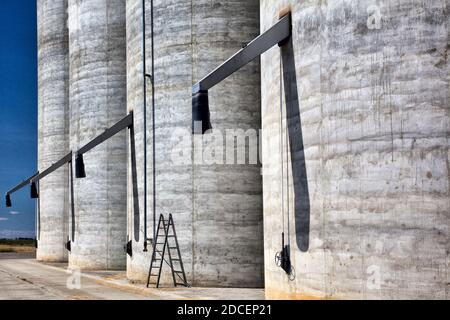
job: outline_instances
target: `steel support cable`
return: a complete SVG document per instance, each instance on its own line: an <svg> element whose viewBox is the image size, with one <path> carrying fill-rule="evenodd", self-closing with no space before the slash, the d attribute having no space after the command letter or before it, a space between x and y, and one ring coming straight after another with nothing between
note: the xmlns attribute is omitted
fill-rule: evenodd
<svg viewBox="0 0 450 320"><path fill-rule="evenodd" d="M288 107L288 101L285 99L286 111L284 114L283 112L283 89L285 84L283 81L283 76L284 72L282 58L282 53L280 50L280 78L279 82L280 102L280 139L281 159L282 157L281 166L281 191L282 213L282 229L284 235L285 229L285 225L287 229L287 241L290 246L290 205L289 168L289 134L288 130L289 122L287 109ZM286 206L284 200L284 191L286 188ZM283 114L286 117L283 126ZM284 160L286 163L286 170L284 170ZM284 174L286 174L286 184L284 181ZM286 148L286 152L284 152L284 145ZM285 222L285 215L287 221Z"/></svg>
<svg viewBox="0 0 450 320"><path fill-rule="evenodd" d="M289 157L291 150L290 151L289 134L289 125L288 112L289 104L286 98L285 100L285 110L286 108L285 117L285 124L284 133L285 137L286 155L285 153L286 159L286 202L287 208L286 206L287 228L287 242L290 247L290 184Z"/></svg>
<svg viewBox="0 0 450 320"><path fill-rule="evenodd" d="M40 196L37 200L36 217L36 238L39 242L40 240L40 233L41 227L40 210ZM38 181L37 183L39 192L40 192L40 186Z"/></svg>
<svg viewBox="0 0 450 320"><path fill-rule="evenodd" d="M152 206L153 212L153 240L156 235L156 158L155 153L156 149L155 142L155 97L154 88L155 90L154 81L154 19L153 0L150 1L151 7L151 75L147 74L146 69L146 17L145 0L142 0L142 51L143 67L142 71L143 75L143 124L144 161L144 251L147 251L147 242L148 238L147 231L147 207L148 203L147 198L148 197L147 192L148 187L147 178L147 85L146 81L148 77L151 81L152 97L152 175L152 197L153 202Z"/></svg>
<svg viewBox="0 0 450 320"><path fill-rule="evenodd" d="M284 204L284 165L283 130L283 101L282 97L283 89L282 84L283 86L282 75L282 58L280 52L279 75L279 93L280 113L279 136L280 151L281 163L281 184L280 182L281 189L281 193L280 200L281 198L282 218L282 230L284 235L285 227L285 223L284 219L285 215Z"/></svg>
<svg viewBox="0 0 450 320"><path fill-rule="evenodd" d="M143 67L142 71L143 81L143 133L144 171L144 251L147 251L147 122L146 118L147 114L147 86L146 81L147 77L146 70L146 19L145 0L142 0L141 7L142 5L142 53Z"/></svg>
<svg viewBox="0 0 450 320"><path fill-rule="evenodd" d="M151 0L151 58L152 56L151 65L151 74L152 96L152 136L153 140L152 145L152 155L153 181L152 179L153 185L152 187L153 191L153 240L156 236L156 157L155 153L156 149L155 142L156 144L155 131L155 102L154 69L154 13L153 0Z"/></svg>
<svg viewBox="0 0 450 320"><path fill-rule="evenodd" d="M70 240L72 241L70 242L75 242L75 235L76 223L77 221L75 217L75 198L74 193L75 195L74 188L74 176L73 167L73 163L72 159L69 163L69 170L70 178L69 176L70 182L70 205L71 225L71 229L69 232L71 236Z"/></svg>

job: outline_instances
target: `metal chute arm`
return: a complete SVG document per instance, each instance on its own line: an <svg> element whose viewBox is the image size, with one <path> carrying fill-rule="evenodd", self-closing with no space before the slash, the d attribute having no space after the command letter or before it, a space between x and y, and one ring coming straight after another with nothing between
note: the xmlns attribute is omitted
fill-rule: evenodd
<svg viewBox="0 0 450 320"><path fill-rule="evenodd" d="M72 152L67 153L65 156L55 163L53 164L48 168L37 175L35 177L31 178L29 182L36 182L42 179L53 172L72 160Z"/></svg>
<svg viewBox="0 0 450 320"><path fill-rule="evenodd" d="M287 41L291 35L291 14L289 13L283 17L272 27L257 37L206 76L192 87L192 134L203 134L212 128L210 118L210 114L208 96L208 90L250 62L275 45L281 45Z"/></svg>
<svg viewBox="0 0 450 320"><path fill-rule="evenodd" d="M19 184L10 190L6 193L8 195L13 193L26 186L31 183L36 182L42 179L53 172L72 160L72 152L69 152L69 153L55 163L53 164L48 168L41 172L36 172L35 174L28 178L24 180Z"/></svg>
<svg viewBox="0 0 450 320"><path fill-rule="evenodd" d="M24 180L20 183L5 193L8 195L12 194L17 191L26 186L30 183L32 179L39 175L39 171L37 172L28 178Z"/></svg>
<svg viewBox="0 0 450 320"><path fill-rule="evenodd" d="M283 17L273 26L250 42L242 49L236 53L222 64L215 69L193 86L192 93L195 94L201 91L206 91L208 90L232 74L275 45L282 43L290 37L291 33L291 14L289 13Z"/></svg>
<svg viewBox="0 0 450 320"><path fill-rule="evenodd" d="M87 144L79 150L78 150L77 154L82 154L88 151L116 134L125 128L132 126L133 122L133 114L131 111L128 115L110 128ZM19 184L8 191L6 194L9 195L17 191L31 183L36 182L42 179L67 163L72 162L72 151L43 171L41 172L37 172L28 178L24 180Z"/></svg>
<svg viewBox="0 0 450 320"><path fill-rule="evenodd" d="M76 156L81 155L89 151L98 145L102 143L126 128L130 128L133 124L133 112L130 112L126 117L122 119L111 127L107 129L101 134L92 140L82 147L77 151Z"/></svg>

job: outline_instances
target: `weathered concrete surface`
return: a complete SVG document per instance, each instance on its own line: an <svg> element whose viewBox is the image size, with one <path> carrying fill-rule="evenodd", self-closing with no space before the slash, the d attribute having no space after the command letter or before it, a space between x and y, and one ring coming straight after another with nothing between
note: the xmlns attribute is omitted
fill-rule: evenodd
<svg viewBox="0 0 450 320"><path fill-rule="evenodd" d="M38 29L38 170L44 170L69 152L68 94L68 76L69 72L68 51L67 6L67 0L37 0ZM67 236L67 217L69 205L68 178L68 169L66 165L40 181L39 189L40 195L40 223L38 227L38 243L37 259L43 261L67 261L67 254L64 246Z"/></svg>
<svg viewBox="0 0 450 320"><path fill-rule="evenodd" d="M263 258L262 245L262 197L260 169L259 165L194 165L191 156L191 86L258 34L259 22L258 1L215 1L155 0L154 5L154 21L156 124L156 213L173 213L189 282L197 286L225 286L261 287ZM141 216L138 223L134 218L136 211L134 207L131 178L129 181L129 198L128 207L129 221L134 221L134 229L128 232L133 235L137 229L140 235L133 237L133 257L128 259L128 277L133 280L146 281L151 253L143 254L143 192L142 99L141 1L133 0L127 2L127 24L128 108L135 112L137 189ZM260 129L259 64L255 61L210 91L212 127L219 130L230 129ZM152 237L152 165L151 90L149 81L148 100L148 214L148 236ZM147 73L151 72L150 1L147 1ZM174 161L175 150L180 153L181 162Z"/></svg>
<svg viewBox="0 0 450 320"><path fill-rule="evenodd" d="M216 164L208 165L194 165L192 177L193 185L193 257L194 283L214 286L218 284L225 286L263 287L263 255L262 194L260 165L235 164L230 165ZM259 34L259 22L258 1L198 1L193 11L192 60L192 79L194 83L221 64L244 45ZM226 129L249 129L260 130L260 88L259 61L255 61L231 76L209 91L212 127L224 134ZM186 103L191 110L191 98Z"/></svg>
<svg viewBox="0 0 450 320"><path fill-rule="evenodd" d="M292 141L286 140L286 122L284 118L282 133L282 148L280 141L280 50L277 46L262 56L262 106L263 132L265 268L266 298L291 298L424 299L449 299L450 205L449 100L449 1L285 1L261 0L262 28L264 31L277 20L279 11L291 4L293 15L293 55L284 47L284 86L290 89L283 93L283 119L288 112L288 133ZM276 266L273 257L281 249L282 221L289 240L296 277L293 282ZM378 23L377 9L382 19Z"/></svg>
<svg viewBox="0 0 450 320"><path fill-rule="evenodd" d="M57 299L86 300L98 300L108 299L123 300L128 299L139 300L143 299L154 300L180 299L205 300L216 299L239 300L247 300L264 299L264 291L260 289L218 288L147 288L142 284L129 284L124 271L112 271L82 272L80 280L80 288L70 289L67 285L68 279L70 284L75 284L69 280L73 273L67 272L67 264L59 263L42 264L30 259L15 259L11 257L3 259L4 254L0 254L0 300L7 299L28 299L51 300Z"/></svg>
<svg viewBox="0 0 450 320"><path fill-rule="evenodd" d="M121 0L108 1L96 0L69 0L70 95L70 127L71 148L75 150L87 143L126 115L126 59L125 26L125 1ZM126 238L126 132L121 132L115 136L84 155L87 178L75 180L75 236L69 260L70 265L90 269L125 269L126 260L123 248Z"/></svg>
<svg viewBox="0 0 450 320"><path fill-rule="evenodd" d="M128 235L128 239L133 241L133 257L127 259L127 276L132 280L146 281L146 277L150 263L152 250L150 244L147 252L143 252L144 234L144 172L143 111L143 89L142 66L142 28L140 22L142 18L141 0L134 0L126 2L126 18L127 62L127 107L128 111L133 111L134 115L134 134L132 140L129 139L128 150L130 156L128 160L128 195L127 199ZM152 187L151 175L152 171L151 150L151 145L148 145L148 150L147 154L148 160L147 176L148 184L148 219L149 223L148 230L148 238L152 238L152 227L150 223L153 217L151 200ZM147 138L151 143L151 98L148 99L147 120ZM149 98L151 93L150 81L147 81L149 88L148 92Z"/></svg>

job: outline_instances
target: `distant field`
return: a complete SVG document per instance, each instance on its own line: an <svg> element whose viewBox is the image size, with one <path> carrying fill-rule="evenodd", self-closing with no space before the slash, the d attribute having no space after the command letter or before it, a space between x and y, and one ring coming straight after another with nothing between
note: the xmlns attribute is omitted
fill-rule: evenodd
<svg viewBox="0 0 450 320"><path fill-rule="evenodd" d="M0 253L28 253L33 252L35 251L35 247L34 240L30 239L20 239L14 240L4 239L0 239Z"/></svg>

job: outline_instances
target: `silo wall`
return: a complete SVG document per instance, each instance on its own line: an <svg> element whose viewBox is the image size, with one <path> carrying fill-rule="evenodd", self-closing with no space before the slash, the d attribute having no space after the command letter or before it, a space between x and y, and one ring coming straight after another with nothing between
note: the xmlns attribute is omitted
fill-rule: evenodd
<svg viewBox="0 0 450 320"><path fill-rule="evenodd" d="M107 129L126 115L126 51L125 28L125 0L69 0L69 43L70 65L70 130L71 148L75 151ZM69 266L85 269L125 269L126 257L123 247L126 241L126 132L123 131L85 154L84 159L87 178L76 179L74 183L74 218L75 230L72 240L72 251L69 257Z"/></svg>
<svg viewBox="0 0 450 320"><path fill-rule="evenodd" d="M38 29L38 167L41 172L69 152L68 91L68 76L69 72L68 51L67 5L67 0L37 0ZM39 185L40 200L40 218L38 226L38 240L37 259L41 261L67 261L67 253L64 245L67 239L67 222L69 203L68 167L64 166L42 180Z"/></svg>
<svg viewBox="0 0 450 320"><path fill-rule="evenodd" d="M265 280L267 298L394 299L445 299L449 297L448 277L450 244L449 157L449 69L448 56L449 12L448 1L286 1L260 0L262 32L276 22L280 11L290 6L293 20L292 41L282 48L274 47L261 57L262 100ZM290 252L295 277L289 278L274 262L275 253L281 250L281 236L283 229Z"/></svg>
<svg viewBox="0 0 450 320"><path fill-rule="evenodd" d="M154 0L155 101L156 215L173 213L184 264L190 283L197 286L228 286L259 287L263 286L262 211L262 198L260 166L256 164L225 164L225 148L221 160L218 155L213 161L194 161L191 131L191 86L228 58L259 33L259 14L258 1L166 1ZM141 45L142 37L141 14L141 1L127 1L127 30L128 108L134 110L135 120L137 191L133 192L133 181L129 177L129 198L128 207L129 221L133 221L133 256L128 258L127 274L130 280L146 281L152 251L143 254L143 148L142 127L143 117L142 60ZM255 61L209 91L212 127L225 138L225 129L253 129L256 133L260 127L260 96L259 61ZM147 152L148 204L148 238L152 237L153 227L152 150L151 85L148 81L148 125ZM151 73L151 62L150 1L146 1L147 23L147 73ZM139 220L135 220L137 202L141 215ZM129 175L133 174L133 166L129 166Z"/></svg>

